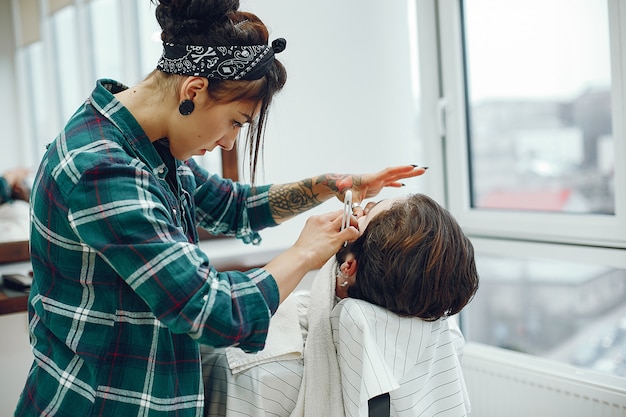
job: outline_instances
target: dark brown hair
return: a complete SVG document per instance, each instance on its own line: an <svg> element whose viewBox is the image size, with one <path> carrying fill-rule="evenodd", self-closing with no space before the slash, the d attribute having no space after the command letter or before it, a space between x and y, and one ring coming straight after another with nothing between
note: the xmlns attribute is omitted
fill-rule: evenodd
<svg viewBox="0 0 626 417"><path fill-rule="evenodd" d="M449 212L428 196L421 194L415 194L393 204L387 211L379 213L371 220L363 233L349 248L357 260L358 266L355 284L347 290L349 297L362 299L385 308L401 316L415 316L429 321L458 313L474 296L478 288L479 280L475 264L473 245L463 232L456 220Z"/></svg>
<svg viewBox="0 0 626 417"><path fill-rule="evenodd" d="M269 36L268 29L258 17L252 13L239 11L239 0L150 0L156 4L156 18L162 30L161 38L164 42L193 45L238 46L268 44ZM247 132L246 146L249 150L251 178L253 184L255 182L258 159L263 147L263 134L267 118L267 113L273 97L277 93L284 87L287 75L284 66L275 58L274 63L265 76L258 80L251 81L209 80L208 95L217 102L229 102L241 100L248 100L261 105L258 122L251 124ZM181 77L156 71L162 77Z"/></svg>

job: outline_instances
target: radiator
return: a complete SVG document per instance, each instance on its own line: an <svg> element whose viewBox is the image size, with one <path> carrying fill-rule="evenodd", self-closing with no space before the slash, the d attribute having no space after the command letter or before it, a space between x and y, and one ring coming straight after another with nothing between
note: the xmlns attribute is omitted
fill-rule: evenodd
<svg viewBox="0 0 626 417"><path fill-rule="evenodd" d="M546 359L469 342L465 348L462 360L465 378L472 408L471 417L626 417L626 378L602 374L573 367L569 365Z"/></svg>

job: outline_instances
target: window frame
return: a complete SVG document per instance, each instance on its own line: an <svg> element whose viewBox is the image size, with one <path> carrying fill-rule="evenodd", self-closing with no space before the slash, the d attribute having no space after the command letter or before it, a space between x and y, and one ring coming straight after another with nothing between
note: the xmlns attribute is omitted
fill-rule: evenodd
<svg viewBox="0 0 626 417"><path fill-rule="evenodd" d="M626 114L626 5L618 0L608 0L611 57L613 130L615 169L615 212L614 216L588 214L523 212L510 210L478 209L471 207L469 158L467 120L468 115L463 41L462 0L437 2L438 14L441 69L441 79L440 116L445 150L447 195L448 207L471 236L479 237L612 248L626 248L626 133L625 118L620 115Z"/></svg>

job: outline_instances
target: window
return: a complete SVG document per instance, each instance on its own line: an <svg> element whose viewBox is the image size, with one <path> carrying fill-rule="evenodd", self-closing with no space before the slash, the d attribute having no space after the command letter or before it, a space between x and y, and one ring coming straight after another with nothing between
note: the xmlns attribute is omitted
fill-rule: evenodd
<svg viewBox="0 0 626 417"><path fill-rule="evenodd" d="M143 44L133 41L139 38L135 21L137 7L136 3L117 0L70 1L64 0L50 2L37 2L38 7L32 10L19 2L18 12L25 27L38 29L36 38L29 43L17 45L19 83L26 97L34 97L37 121L23 120L26 125L23 129L35 145L34 166L38 163L46 144L54 138L69 118L84 101L93 88L98 78L112 78L131 84L139 79L138 64ZM135 0L139 4L144 4L142 0ZM41 71L46 67L50 71Z"/></svg>
<svg viewBox="0 0 626 417"><path fill-rule="evenodd" d="M60 111L59 117L61 125L73 114L86 97L80 80L84 79L82 69L80 64L83 60L79 53L80 49L78 42L79 38L76 6L68 6L61 9L51 16L50 21L52 39L51 46L51 51L54 55L55 73L58 77L58 91L57 98ZM49 141L55 136L45 138Z"/></svg>
<svg viewBox="0 0 626 417"><path fill-rule="evenodd" d="M619 14L619 2L547 0L519 1L467 0L441 3L442 33L442 64L448 69L443 81L447 123L446 143L449 171L450 205L460 219L476 234L536 240L582 243L624 248L626 232L626 196L615 191L626 189L625 165L622 157L625 146L623 117L624 99L623 42L619 48L619 19L610 17Z"/></svg>
<svg viewBox="0 0 626 417"><path fill-rule="evenodd" d="M536 355L626 377L626 131L624 127L626 40L623 35L626 10L620 1L575 0L458 0L436 3L439 18L441 89L440 101L448 206L471 237L476 247L481 286L476 297L464 313L463 319L468 340Z"/></svg>
<svg viewBox="0 0 626 417"><path fill-rule="evenodd" d="M161 30L155 17L155 5L148 1L139 1L137 4L138 10L137 14L138 18L139 41L142 47L140 51L140 71L142 77L148 75L151 71L155 69L159 58L162 52L162 47L160 35Z"/></svg>
<svg viewBox="0 0 626 417"><path fill-rule="evenodd" d="M463 330L468 340L534 355L626 378L626 268L613 266L608 262L600 262L590 253L581 253L577 260L562 260L549 245L530 248L518 243L508 248L491 248L489 243L478 242L477 266L480 276L480 287L475 298L462 313Z"/></svg>
<svg viewBox="0 0 626 417"><path fill-rule="evenodd" d="M468 134L469 138L471 206L475 208L567 212L572 213L615 214L613 179L614 168L611 105L611 86L608 12L606 3L595 1L514 1L466 0L463 9L467 87Z"/></svg>
<svg viewBox="0 0 626 417"><path fill-rule="evenodd" d="M46 131L46 127L52 122L52 113L46 110L48 99L48 91L46 87L46 79L43 71L38 71L37 68L44 68L45 59L43 42L39 41L28 45L20 50L18 56L18 60L26 70L25 77L29 81L24 89L28 98L27 102L31 103L33 107L31 113L32 117L27 120L26 130L30 132L30 140L25 142L29 145L26 149L30 149L29 156L30 154L29 162L34 166L38 163L45 149L36 138L42 137Z"/></svg>
<svg viewBox="0 0 626 417"><path fill-rule="evenodd" d="M93 47L87 49L92 56L95 74L93 78L95 83L95 79L106 78L111 78L117 80L124 80L127 73L124 68L129 62L123 62L123 51L121 37L123 32L121 27L120 18L121 14L118 6L118 2L114 0L95 0L88 3L87 7L89 19L90 37Z"/></svg>

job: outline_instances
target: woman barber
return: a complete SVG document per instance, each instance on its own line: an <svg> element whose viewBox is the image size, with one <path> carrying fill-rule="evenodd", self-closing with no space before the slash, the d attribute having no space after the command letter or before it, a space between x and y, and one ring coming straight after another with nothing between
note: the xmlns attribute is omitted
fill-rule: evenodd
<svg viewBox="0 0 626 417"><path fill-rule="evenodd" d="M38 169L32 194L31 250L34 281L29 300L30 330L34 361L14 415L99 416L201 416L204 405L199 344L218 346L238 345L249 352L263 348L271 315L308 271L319 268L347 241L359 236L355 226L341 231L341 212L310 217L294 245L263 267L246 271L216 271L197 243L197 225L215 233L233 235L248 243L259 243L258 230L278 224L335 196L341 200L349 187L358 201L376 195L383 187L398 187L400 179L420 175L425 171L408 164L365 175L322 175L290 184L254 185L256 165L270 102L286 81L285 69L275 56L286 46L282 39L268 44L268 30L254 14L239 11L238 0L160 0L155 13L163 31L164 51L156 70L130 89L114 80L99 80L87 101L80 107L50 146ZM252 185L236 183L208 173L191 158L219 148L231 149L243 125L248 125L248 145L251 156Z"/></svg>

